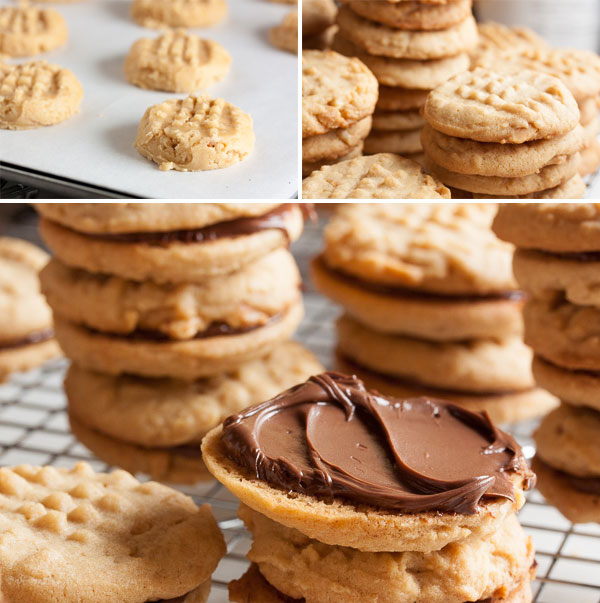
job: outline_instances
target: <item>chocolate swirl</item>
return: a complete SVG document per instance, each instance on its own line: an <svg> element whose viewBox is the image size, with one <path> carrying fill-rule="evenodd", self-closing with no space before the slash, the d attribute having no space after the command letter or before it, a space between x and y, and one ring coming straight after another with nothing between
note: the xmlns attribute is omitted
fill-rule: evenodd
<svg viewBox="0 0 600 603"><path fill-rule="evenodd" d="M476 514L481 500L500 497L515 501L515 495L509 472L520 472L527 488L533 485L534 480L519 446L513 438L496 427L486 413L473 413L450 403L428 398L401 399L386 398L375 392L368 392L362 382L355 377L330 372L311 377L306 383L295 386L271 400L230 417L224 422L222 440L228 457L239 465L253 471L257 478L284 489L331 501L335 498L407 513L437 511Z"/></svg>

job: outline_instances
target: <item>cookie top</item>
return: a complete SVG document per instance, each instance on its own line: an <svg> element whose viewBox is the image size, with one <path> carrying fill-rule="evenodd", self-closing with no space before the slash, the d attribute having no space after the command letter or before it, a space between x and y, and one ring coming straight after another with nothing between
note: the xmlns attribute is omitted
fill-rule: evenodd
<svg viewBox="0 0 600 603"><path fill-rule="evenodd" d="M141 25L152 28L177 27L206 27L214 25L227 16L227 5L226 0L133 0L131 7L131 17Z"/></svg>
<svg viewBox="0 0 600 603"><path fill-rule="evenodd" d="M222 79L228 73L231 63L231 55L217 42L196 36L183 30L169 30L156 39L143 38L136 41L132 46L125 62L125 75L130 82L143 88L179 92L190 92L204 88Z"/></svg>
<svg viewBox="0 0 600 603"><path fill-rule="evenodd" d="M0 562L3 595L11 600L32 603L78 603L91 597L98 603L136 603L140 601L168 599L185 595L209 579L219 560L225 553L225 543L208 505L198 508L190 498L155 482L141 483L128 473L120 470L107 474L95 473L87 463L79 463L72 469L24 465L0 468L0 484L2 512Z"/></svg>
<svg viewBox="0 0 600 603"><path fill-rule="evenodd" d="M600 203L524 203L522 204L501 204L493 225L493 229L499 237L514 244L519 247L557 252L600 252Z"/></svg>
<svg viewBox="0 0 600 603"><path fill-rule="evenodd" d="M40 292L38 273L49 260L49 256L41 249L23 240L5 237L0 237L0 344L22 339L35 332L50 329L52 325L52 317L51 312Z"/></svg>
<svg viewBox="0 0 600 603"><path fill-rule="evenodd" d="M16 65L0 63L0 128L15 129L25 129L56 124L68 118L78 110L83 94L80 83L71 71L43 61L37 61Z"/></svg>
<svg viewBox="0 0 600 603"><path fill-rule="evenodd" d="M389 153L382 153L369 156L359 157L329 166L324 166L319 170L312 173L303 183L303 199L336 198L351 199L450 198L450 191L434 178L424 173L421 167L414 161Z"/></svg>
<svg viewBox="0 0 600 603"><path fill-rule="evenodd" d="M302 54L302 136L305 137L324 133L332 129L345 127L372 114L377 100L378 88L377 79L359 59L345 57L332 51L306 50Z"/></svg>
<svg viewBox="0 0 600 603"><path fill-rule="evenodd" d="M14 57L30 56L55 49L64 44L68 36L66 23L60 14L56 10L29 6L20 6L18 7L0 7L0 54L7 54Z"/></svg>
<svg viewBox="0 0 600 603"><path fill-rule="evenodd" d="M496 210L495 204L445 204L348 204L338 210L326 228L324 258L327 266L363 280L393 287L454 295L491 294L516 289L511 267L512 246L500 241L490 229Z"/></svg>
<svg viewBox="0 0 600 603"><path fill-rule="evenodd" d="M474 61L484 53L489 51L496 52L517 52L528 49L535 48L550 48L550 45L540 36L531 29L524 27L510 27L500 23L490 21L478 24L479 41L478 45L472 54Z"/></svg>
<svg viewBox="0 0 600 603"><path fill-rule="evenodd" d="M219 169L228 167L245 159L254 148L255 138L251 116L223 99L215 99L205 96L193 94L184 99L171 99L149 108L142 118L134 145L141 154L157 163L161 170L196 171Z"/></svg>
<svg viewBox="0 0 600 603"><path fill-rule="evenodd" d="M579 110L573 95L560 80L547 74L524 70L514 74L502 74L486 69L478 68L474 71L458 74L431 92L424 106L424 116L433 128L449 135L485 142L518 143L564 135L579 123Z"/></svg>

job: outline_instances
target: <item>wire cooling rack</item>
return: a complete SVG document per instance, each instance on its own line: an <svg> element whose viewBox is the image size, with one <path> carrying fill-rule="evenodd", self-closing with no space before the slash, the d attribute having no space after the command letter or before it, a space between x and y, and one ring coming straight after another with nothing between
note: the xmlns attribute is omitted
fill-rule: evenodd
<svg viewBox="0 0 600 603"><path fill-rule="evenodd" d="M69 466L83 459L101 472L110 468L98 460L70 434L64 407L65 399L62 390L62 378L68 361L60 359L31 372L15 375L7 385L0 386L0 466L24 463ZM521 523L532 536L537 550L538 576L533 586L534 601L538 603L600 603L600 524L572 525L555 509L546 504L540 494L534 490L520 514ZM227 540L228 552L214 574L210 603L228 602L227 583L243 573L247 564L245 557L250 545L250 539L236 516L237 500L223 487L214 482L180 489L200 503L210 503ZM306 316L295 337L319 356L326 366L331 366L331 353L335 335L333 324L339 310L311 289L306 272L308 259L321 248L320 230L318 226L307 225L306 233L293 249L307 285L305 296ZM16 222L0 218L3 233L36 239L35 220L32 214L15 210ZM528 422L513 430L529 456L533 454L531 435L534 424Z"/></svg>

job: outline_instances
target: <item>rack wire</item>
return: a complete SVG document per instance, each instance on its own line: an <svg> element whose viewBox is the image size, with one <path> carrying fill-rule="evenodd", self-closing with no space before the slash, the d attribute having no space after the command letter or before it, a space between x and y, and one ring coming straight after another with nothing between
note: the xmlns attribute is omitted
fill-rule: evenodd
<svg viewBox="0 0 600 603"><path fill-rule="evenodd" d="M65 399L62 389L62 380L67 361L61 358L31 372L16 375L6 384L0 387L0 466L24 463L70 466L83 459L100 471L109 470L108 466L96 458L70 434L65 411ZM537 550L538 574L533 586L534 602L541 603L600 603L600 524L572 525L555 509L548 505L537 491L532 491L520 515L521 523L532 536ZM237 500L221 485L213 482L192 487L177 487L200 503L210 503L226 538L228 551L214 575L210 603L228 602L227 583L243 573L247 564L245 557L251 542L236 514ZM306 233L293 249L307 285L305 296L306 316L295 337L313 351L326 366L330 366L335 335L333 323L340 310L310 288L306 272L308 261L321 247L320 227L308 225ZM32 214L15 211L11 216L12 222L0 222L3 233L35 239L35 219ZM523 446L527 456L534 454L531 433L536 423L528 422L511 429Z"/></svg>

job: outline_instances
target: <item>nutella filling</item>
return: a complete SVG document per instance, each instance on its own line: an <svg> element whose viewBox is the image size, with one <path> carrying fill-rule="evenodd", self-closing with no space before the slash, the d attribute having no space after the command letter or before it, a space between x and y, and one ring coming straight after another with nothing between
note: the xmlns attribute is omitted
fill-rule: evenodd
<svg viewBox="0 0 600 603"><path fill-rule="evenodd" d="M233 238L253 234L263 230L272 229L280 230L286 234L289 243L289 235L286 225L286 217L293 209L296 204L283 204L269 212L259 216L251 217L243 217L210 225L200 228L161 232L150 232L87 234L86 236L117 242L132 243L142 243L157 246L167 246L173 243L201 243L214 241L223 238Z"/></svg>
<svg viewBox="0 0 600 603"><path fill-rule="evenodd" d="M371 281L364 280L340 270L329 267L321 255L317 260L321 268L329 273L335 278L344 282L349 285L373 292L374 293L387 296L408 298L420 300L437 300L475 302L501 300L520 302L525 300L527 296L525 292L518 290L503 291L490 294L474 294L470 295L445 293L436 293L412 289L399 286L394 286L381 284Z"/></svg>
<svg viewBox="0 0 600 603"><path fill-rule="evenodd" d="M0 349L11 349L44 342L54 337L54 331L51 327L43 330L33 332L23 337L17 339L2 341L0 341Z"/></svg>
<svg viewBox="0 0 600 603"><path fill-rule="evenodd" d="M425 398L402 399L386 398L376 392L368 392L360 379L332 372L311 377L306 383L295 386L271 400L230 417L223 423L222 440L228 458L254 473L257 478L284 489L330 501L340 498L358 505L364 504L407 513L434 511L475 514L482 499L505 498L515 502L515 494L509 473L521 472L526 488L533 486L534 480L519 446L513 438L496 427L486 413L474 413L447 402Z"/></svg>
<svg viewBox="0 0 600 603"><path fill-rule="evenodd" d="M576 252L555 252L543 250L535 250L540 253L552 256L557 258L571 261L588 262L600 262L600 251Z"/></svg>

